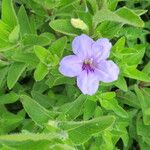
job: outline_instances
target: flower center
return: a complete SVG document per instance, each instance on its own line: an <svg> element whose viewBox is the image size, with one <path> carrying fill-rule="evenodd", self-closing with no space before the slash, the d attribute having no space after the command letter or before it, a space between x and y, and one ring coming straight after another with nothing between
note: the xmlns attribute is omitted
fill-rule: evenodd
<svg viewBox="0 0 150 150"><path fill-rule="evenodd" d="M93 72L94 72L93 59L85 59L82 66L82 70L86 70L88 72L86 73Z"/></svg>

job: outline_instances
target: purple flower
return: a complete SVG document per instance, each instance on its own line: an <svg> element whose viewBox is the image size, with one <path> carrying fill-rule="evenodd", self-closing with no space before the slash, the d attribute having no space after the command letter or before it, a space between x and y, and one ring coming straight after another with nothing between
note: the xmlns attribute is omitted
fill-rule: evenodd
<svg viewBox="0 0 150 150"><path fill-rule="evenodd" d="M97 41L93 41L91 38L84 34L78 36L73 40L72 47L74 55L70 55L65 57L61 60L59 70L64 76L73 77L77 77L77 84L79 88L82 92L84 94L93 95L98 89L99 85L99 81L106 82L110 82L114 81L118 79L119 69L117 65L112 61L107 59L109 56L112 45L109 41L108 39L104 38L98 39Z"/></svg>

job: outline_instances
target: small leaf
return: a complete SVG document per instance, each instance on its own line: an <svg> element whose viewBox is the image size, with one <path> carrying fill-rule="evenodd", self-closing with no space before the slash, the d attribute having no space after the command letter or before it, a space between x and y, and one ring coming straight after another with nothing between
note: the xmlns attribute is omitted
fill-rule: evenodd
<svg viewBox="0 0 150 150"><path fill-rule="evenodd" d="M8 112L4 105L0 105L0 123L1 121L0 126L0 135L9 133L10 132L13 130L14 130L21 124L24 119L24 115L16 114L18 115L9 112L9 110Z"/></svg>
<svg viewBox="0 0 150 150"><path fill-rule="evenodd" d="M144 27L144 23L141 18L137 15L135 14L137 13L133 13L135 12L130 9L126 7L121 7L123 8L118 9L116 12L118 16L122 18L128 22L128 24L130 24L134 26L140 27Z"/></svg>
<svg viewBox="0 0 150 150"><path fill-rule="evenodd" d="M108 21L105 21L103 22L96 28L95 33L98 38L104 37L107 38L111 38L115 37L115 34L116 36L122 26L122 24L121 23Z"/></svg>
<svg viewBox="0 0 150 150"><path fill-rule="evenodd" d="M29 34L33 33L32 30L32 28L31 28L29 20L25 9L23 5L22 5L19 10L18 15L18 19L20 27L20 31L22 36L25 34Z"/></svg>
<svg viewBox="0 0 150 150"><path fill-rule="evenodd" d="M47 79L46 84L50 87L48 88L52 88L54 86L65 84L71 84L71 85L75 84L75 79L66 77L59 73L57 69L57 71L55 70L51 70L51 74L49 76L48 81Z"/></svg>
<svg viewBox="0 0 150 150"><path fill-rule="evenodd" d="M8 39L8 37L13 28L9 27L9 25L8 25L4 22L1 20L0 21L0 40L3 40L5 43ZM2 43L1 42L1 44L2 44Z"/></svg>
<svg viewBox="0 0 150 150"><path fill-rule="evenodd" d="M149 82L150 82L150 77L146 74L143 72L138 70L133 66L129 66L125 68L124 72L125 76L131 78L142 81Z"/></svg>
<svg viewBox="0 0 150 150"><path fill-rule="evenodd" d="M72 36L76 36L80 33L78 29L74 28L71 24L70 20L64 19L56 19L58 20L51 21L49 24L51 28L58 32L68 35Z"/></svg>
<svg viewBox="0 0 150 150"><path fill-rule="evenodd" d="M9 41L10 43L14 43L17 42L18 38L19 40L19 36L20 28L18 24L16 27L15 25L15 27L9 35Z"/></svg>
<svg viewBox="0 0 150 150"><path fill-rule="evenodd" d="M43 1L39 0L32 0L35 2L41 5L46 9L51 9L56 7L60 5L60 0L59 1L51 0L41 0Z"/></svg>
<svg viewBox="0 0 150 150"><path fill-rule="evenodd" d="M62 130L67 130L68 132L69 138L74 142L72 143L79 144L83 144L85 142L95 134L99 133L104 130L110 127L114 122L115 118L112 116L105 116L107 117L103 116L105 117L101 117L86 121L75 122L71 121L73 122L61 122L58 124L60 128L64 129Z"/></svg>
<svg viewBox="0 0 150 150"><path fill-rule="evenodd" d="M50 147L51 148L51 150L77 150L74 148L70 146L65 144L56 144ZM52 147L52 148L51 147Z"/></svg>
<svg viewBox="0 0 150 150"><path fill-rule="evenodd" d="M34 46L34 51L36 55L40 60L42 63L45 63L47 58L49 54L49 51L44 48L45 47L38 46Z"/></svg>
<svg viewBox="0 0 150 150"><path fill-rule="evenodd" d="M19 98L19 97L20 96L13 92L10 92L10 93L3 95L0 96L0 105L12 103L16 102Z"/></svg>
<svg viewBox="0 0 150 150"><path fill-rule="evenodd" d="M92 28L93 24L92 23L92 16L89 12L81 11L76 11L77 14L80 19L84 21L82 22L86 22L84 23L88 26L88 30L87 31ZM93 1L94 0L92 0L92 1Z"/></svg>
<svg viewBox="0 0 150 150"><path fill-rule="evenodd" d="M126 24L127 24L139 27L143 27L144 25L144 23L141 18L137 15L131 10L125 7L122 7L115 12L113 12L105 8L103 8L95 14L93 20L95 24L96 27L100 22L107 21L112 21L121 23Z"/></svg>
<svg viewBox="0 0 150 150"><path fill-rule="evenodd" d="M49 111L43 107L38 103L34 100L28 96L26 95L21 95L21 101L25 110L34 122L41 126L45 123L47 123L49 119L52 119L54 114L53 114Z"/></svg>
<svg viewBox="0 0 150 150"><path fill-rule="evenodd" d="M45 64L41 63L39 63L37 67L36 68L36 69L34 73L34 77L36 81L41 81L43 78L44 80L44 78L48 73L49 72L48 68Z"/></svg>
<svg viewBox="0 0 150 150"><path fill-rule="evenodd" d="M117 93L117 99L122 103L130 106L135 108L140 109L140 104L138 99L134 92L129 91L124 93L125 92L121 92L121 91Z"/></svg>
<svg viewBox="0 0 150 150"><path fill-rule="evenodd" d="M111 110L115 112L113 113L115 113L121 117L124 118L128 118L128 113L119 105L117 100L114 98L116 96L112 93L114 92L105 92L107 93L102 93L97 96L98 100L99 99L102 106L103 107L108 110Z"/></svg>
<svg viewBox="0 0 150 150"><path fill-rule="evenodd" d="M115 85L116 86L122 90L126 92L128 89L126 81L124 78L125 77L120 76L118 80L114 83Z"/></svg>
<svg viewBox="0 0 150 150"><path fill-rule="evenodd" d="M10 67L8 71L7 82L8 88L10 89L14 87L12 86L14 86L21 75L26 68L26 64L22 63L14 62L16 63L13 63Z"/></svg>
<svg viewBox="0 0 150 150"><path fill-rule="evenodd" d="M15 11L13 7L13 3L12 0L3 0L2 3L2 21L3 21L13 29L18 23Z"/></svg>
<svg viewBox="0 0 150 150"><path fill-rule="evenodd" d="M18 62L22 62L31 66L36 67L39 62L38 58L37 58L33 52L25 52L21 50L22 51L16 51L14 55L13 54L12 59Z"/></svg>
<svg viewBox="0 0 150 150"><path fill-rule="evenodd" d="M53 103L50 97L50 96L39 93L41 92L36 91L32 91L31 93L34 100L38 102L39 104L48 109L53 107Z"/></svg>
<svg viewBox="0 0 150 150"><path fill-rule="evenodd" d="M93 117L95 110L97 106L96 107L96 102L93 101L88 99L85 103L84 106L84 108L83 113L84 111L83 118L85 120L87 120Z"/></svg>
<svg viewBox="0 0 150 150"><path fill-rule="evenodd" d="M7 42L8 43L4 43L7 45L0 45L1 46L3 47L0 47L0 52L8 51L14 49L18 47L18 44L13 45L15 44L11 44Z"/></svg>
<svg viewBox="0 0 150 150"><path fill-rule="evenodd" d="M142 71L147 74L150 75L150 62L148 62Z"/></svg>
<svg viewBox="0 0 150 150"><path fill-rule="evenodd" d="M141 63L143 57L145 52L145 45L141 44L137 44L139 45L136 45L132 48L126 48L122 49L121 54L118 54L118 56L120 56L122 58L123 62L127 62L125 63L131 66L134 65L139 65L137 64Z"/></svg>
<svg viewBox="0 0 150 150"><path fill-rule="evenodd" d="M135 9L134 12L139 16L140 16L146 13L148 10L139 9Z"/></svg>
<svg viewBox="0 0 150 150"><path fill-rule="evenodd" d="M150 125L150 114L148 113L150 108L150 104L149 99L150 95L146 90L142 89L139 89L136 85L135 87L135 91L141 106L143 115L143 121L145 125Z"/></svg>
<svg viewBox="0 0 150 150"><path fill-rule="evenodd" d="M61 38L52 43L49 49L49 50L52 54L56 54L60 59L62 57L64 50L65 47L67 43L67 39L65 36Z"/></svg>
<svg viewBox="0 0 150 150"><path fill-rule="evenodd" d="M62 113L59 117L61 118L62 117L64 118L65 117L70 120L72 120L78 117L80 114L83 108L84 104L87 99L87 96L83 95L80 95L76 100L70 103L67 103L62 106L61 106L59 110L63 112Z"/></svg>
<svg viewBox="0 0 150 150"><path fill-rule="evenodd" d="M22 142L30 140L33 141L37 141L46 140L50 141L60 139L60 140L63 139L67 138L62 134L60 133L48 133L50 134L42 133L36 133L38 134L32 133L21 133L17 134L3 135L0 135L0 141L3 142L1 141L14 142Z"/></svg>
<svg viewBox="0 0 150 150"><path fill-rule="evenodd" d="M1 87L3 82L4 82L8 72L8 67L1 67L0 70L0 87Z"/></svg>
<svg viewBox="0 0 150 150"><path fill-rule="evenodd" d="M92 14L96 14L94 13L97 12L98 8L98 5L96 0L88 0L86 1L87 5L87 6L89 10Z"/></svg>
<svg viewBox="0 0 150 150"><path fill-rule="evenodd" d="M22 40L22 43L26 46L32 46L36 45L45 46L50 44L52 39L47 37L47 36L40 34L42 35L30 34L25 34L25 35Z"/></svg>
<svg viewBox="0 0 150 150"><path fill-rule="evenodd" d="M124 50L125 44L125 37L124 36L120 38L115 44L112 49L112 51L118 53L116 52L120 52L123 48Z"/></svg>

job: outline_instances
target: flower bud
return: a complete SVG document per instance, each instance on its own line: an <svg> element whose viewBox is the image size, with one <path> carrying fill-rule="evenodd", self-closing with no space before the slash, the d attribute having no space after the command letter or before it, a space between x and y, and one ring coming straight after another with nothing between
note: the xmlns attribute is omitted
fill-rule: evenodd
<svg viewBox="0 0 150 150"><path fill-rule="evenodd" d="M72 26L79 29L83 30L88 31L88 26L80 19L72 18L71 21Z"/></svg>

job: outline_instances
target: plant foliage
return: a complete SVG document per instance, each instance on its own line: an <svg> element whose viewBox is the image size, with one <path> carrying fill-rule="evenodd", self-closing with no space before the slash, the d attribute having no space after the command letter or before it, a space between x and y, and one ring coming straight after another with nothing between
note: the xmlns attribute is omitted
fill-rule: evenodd
<svg viewBox="0 0 150 150"><path fill-rule="evenodd" d="M1 16L0 23L0 150L97 150L115 150L119 149L128 150L135 149L150 150L150 53L150 11L150 0L49 0L2 0L0 3ZM72 53L71 44L74 37L83 33L87 34L95 40L102 37L110 39L113 44L111 51L111 59L119 66L120 70L119 79L111 83L100 83L98 92L92 96L83 95L76 86L76 82L74 78L67 78L60 74L58 70L60 60L65 56ZM82 23L80 27L73 23L71 19L76 19Z"/></svg>

